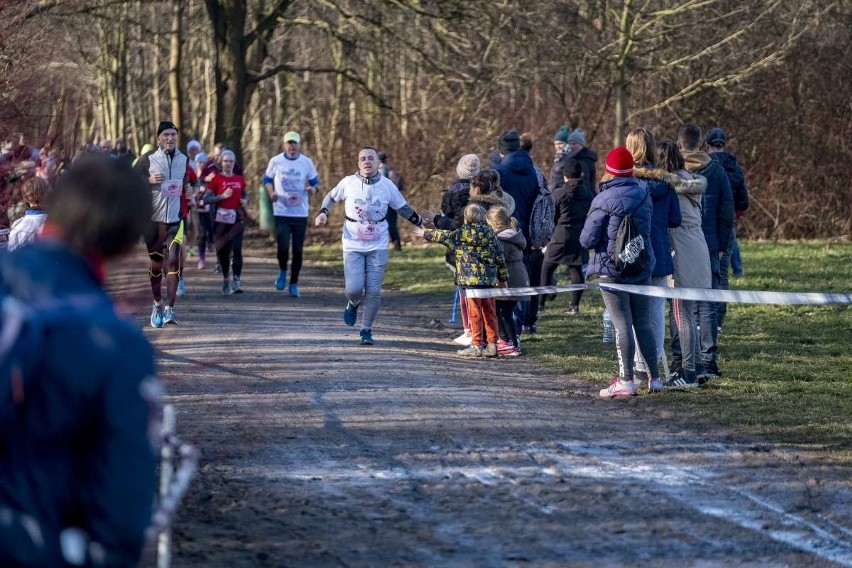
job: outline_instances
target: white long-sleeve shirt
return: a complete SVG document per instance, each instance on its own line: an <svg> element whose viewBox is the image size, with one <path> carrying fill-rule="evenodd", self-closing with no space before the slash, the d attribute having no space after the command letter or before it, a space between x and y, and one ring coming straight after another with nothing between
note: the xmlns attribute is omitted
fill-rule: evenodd
<svg viewBox="0 0 852 568"><path fill-rule="evenodd" d="M367 183L361 176L354 174L342 179L324 198L322 207L329 210L334 202L344 201L345 221L344 221L342 242L344 251L370 252L376 250L387 249L389 244L388 225L385 219L389 208L400 211L405 218L414 213L396 186L387 178L381 175L375 183Z"/></svg>

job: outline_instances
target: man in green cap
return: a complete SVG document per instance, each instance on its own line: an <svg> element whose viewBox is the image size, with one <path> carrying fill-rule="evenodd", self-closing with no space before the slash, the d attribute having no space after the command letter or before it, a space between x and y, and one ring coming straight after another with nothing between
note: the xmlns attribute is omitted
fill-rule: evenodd
<svg viewBox="0 0 852 568"><path fill-rule="evenodd" d="M298 281L303 259L303 249L309 212L309 196L317 192L319 184L318 174L312 160L300 152L301 137L298 132L290 131L284 135L284 152L271 159L265 172L263 182L273 206L279 273L275 283L276 290L284 290L287 284L289 254L291 237L293 256L290 266L289 293L291 297L299 297Z"/></svg>

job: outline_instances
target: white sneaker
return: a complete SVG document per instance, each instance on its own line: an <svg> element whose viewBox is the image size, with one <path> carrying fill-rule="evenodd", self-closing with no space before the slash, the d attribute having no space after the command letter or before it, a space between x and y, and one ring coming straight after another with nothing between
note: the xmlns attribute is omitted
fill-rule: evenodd
<svg viewBox="0 0 852 568"><path fill-rule="evenodd" d="M635 396L636 392L633 380L629 381L615 377L612 381L609 387L604 389L601 389L599 394L601 398L612 398L628 396Z"/></svg>
<svg viewBox="0 0 852 568"><path fill-rule="evenodd" d="M467 346L471 345L472 341L472 336L469 331L464 333L457 337L453 339L453 342L463 346Z"/></svg>

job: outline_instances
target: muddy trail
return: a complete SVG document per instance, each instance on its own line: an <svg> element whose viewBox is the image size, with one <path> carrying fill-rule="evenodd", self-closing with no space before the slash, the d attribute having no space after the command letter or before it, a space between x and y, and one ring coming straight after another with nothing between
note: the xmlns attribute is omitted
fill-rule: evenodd
<svg viewBox="0 0 852 568"><path fill-rule="evenodd" d="M277 269L272 250L250 251L243 273L244 294L222 298L220 275L188 268L188 295L177 302L178 325L159 330L147 327L150 303L144 252L139 251L113 274L113 289L131 309L155 346L168 401L177 406L179 435L201 448L202 466L176 522L174 567L385 566L852 566L852 492L847 471L815 449L777 445L735 434L704 420L668 412L664 400L646 395L629 400L599 401L596 386L555 372L528 359L462 360L449 340L459 332L442 323L450 310L445 299L386 291L374 330L375 346L359 346L358 328L343 325L342 273L335 267L307 263L300 281L302 297L295 299L272 288Z"/></svg>

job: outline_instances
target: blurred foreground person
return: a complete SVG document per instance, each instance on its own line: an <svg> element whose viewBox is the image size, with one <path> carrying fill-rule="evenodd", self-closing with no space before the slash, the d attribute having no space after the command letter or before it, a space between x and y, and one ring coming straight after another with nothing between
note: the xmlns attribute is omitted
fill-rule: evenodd
<svg viewBox="0 0 852 568"><path fill-rule="evenodd" d="M102 155L82 156L59 180L47 203L49 216L41 238L20 250L0 256L0 492L0 566L48 567L79 566L136 566L140 559L146 526L150 525L155 482L154 413L158 391L151 348L136 324L119 316L103 288L105 263L130 250L151 220L152 204L149 187L126 163Z"/></svg>

